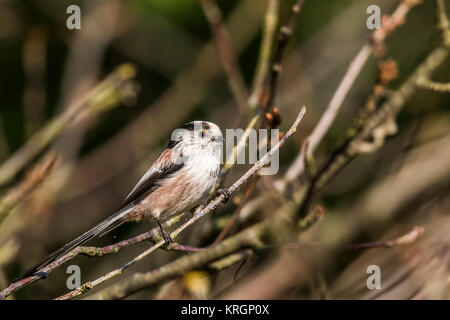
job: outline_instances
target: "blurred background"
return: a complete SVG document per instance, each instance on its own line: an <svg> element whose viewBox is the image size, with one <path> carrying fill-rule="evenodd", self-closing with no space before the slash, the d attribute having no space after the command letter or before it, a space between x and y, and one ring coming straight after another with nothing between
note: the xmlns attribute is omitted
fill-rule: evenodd
<svg viewBox="0 0 450 320"><path fill-rule="evenodd" d="M0 0L0 163L4 163L52 119L77 108L96 85L105 78L111 80L114 93L89 103L46 150L58 155L49 176L0 223L0 285L2 289L14 278L50 253L115 211L146 169L166 145L172 131L187 122L200 119L215 122L222 128L245 128L248 116L235 100L215 46L208 21L198 0L91 0L87 1L41 0L36 1ZM383 147L375 153L360 156L338 174L322 193L318 202L324 211L324 218L301 236L299 241L309 244L285 253L268 249L255 254L244 264L238 264L219 272L197 271L132 296L137 299L175 298L370 299L448 299L450 295L450 171L450 94L418 89L398 117L398 133L388 139ZM293 35L286 50L275 103L282 117L281 131L289 128L303 104L309 108L297 132L280 151L280 177L300 152L301 144L318 122L351 61L372 32L366 27L367 7L375 1L357 0L310 0L305 2ZM386 97L403 83L439 42L433 1L425 0L409 12L404 25L397 28L385 41L386 48L382 57L371 56L349 93L338 116L315 153L319 164L326 159L343 137L371 93L378 78L377 64L390 58L397 62L398 76L390 82ZM267 0L218 0L247 90L251 91L257 65ZM118 253L98 258L77 257L69 263L80 265L82 272L82 283L95 279L128 261L149 247L149 241L122 250ZM201 247L209 245L220 231L213 227L236 210L237 203L232 201L186 231L176 241ZM65 266L52 272L46 280L37 282L14 293L15 299L52 299L67 292ZM345 233L343 243L360 244L396 239L410 232L414 226L424 227L423 236L408 245L389 248L349 249L344 246L332 249L317 243L332 243ZM135 272L149 271L179 257L185 253L159 250L101 288L127 278ZM124 225L89 245L107 245L149 230L150 223ZM379 265L382 273L382 290L367 290L368 265ZM81 9L81 30L68 30L66 7L76 3ZM25 177L34 161L15 174L1 181L1 193L5 194ZM450 61L445 61L432 75L433 81L450 82ZM301 262L304 251L314 251L317 260L307 262L316 270L304 281L306 270ZM130 65L124 66L127 79L120 83L107 77L120 66L130 62L136 67L136 77ZM287 22L293 1L280 2L279 26ZM224 185L229 187L249 166L238 165L226 177ZM391 14L401 1L376 1L384 14ZM251 198L260 194L275 177L262 177ZM269 286L266 296L257 291L260 286ZM238 226L238 230L250 225L252 219ZM191 284L198 280L201 290Z"/></svg>

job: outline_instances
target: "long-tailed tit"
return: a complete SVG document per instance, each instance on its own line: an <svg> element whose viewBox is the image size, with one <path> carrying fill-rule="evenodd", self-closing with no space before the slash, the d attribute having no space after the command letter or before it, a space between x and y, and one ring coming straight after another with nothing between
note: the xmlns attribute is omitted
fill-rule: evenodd
<svg viewBox="0 0 450 320"><path fill-rule="evenodd" d="M129 194L118 211L83 234L55 252L21 276L17 280L30 276L56 259L56 258L82 244L94 237L100 236L129 221L139 222L148 218L156 219L166 244L173 241L170 236L162 227L160 219L191 209L205 199L216 182L219 174L222 157L222 144L223 138L220 128L213 123L204 121L193 121L174 131L167 147L153 163Z"/></svg>

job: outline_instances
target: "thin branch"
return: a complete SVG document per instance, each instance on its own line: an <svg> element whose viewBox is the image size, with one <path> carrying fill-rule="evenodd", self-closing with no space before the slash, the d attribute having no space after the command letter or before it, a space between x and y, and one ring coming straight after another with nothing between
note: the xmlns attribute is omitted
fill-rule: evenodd
<svg viewBox="0 0 450 320"><path fill-rule="evenodd" d="M250 227L223 241L216 245L194 254L182 257L153 271L142 274L136 274L119 284L111 286L87 298L90 299L122 299L143 289L151 287L163 281L178 277L191 270L205 268L210 268L219 265L221 270L247 258L249 253L251 254L256 250L260 251L266 249L261 240L275 225L282 221L286 222L295 207L299 202L299 198L294 198L294 200L286 203L269 218ZM287 134L291 135L293 131L292 128ZM239 251L245 248L251 251L245 252L247 250ZM60 298L71 298L66 295Z"/></svg>
<svg viewBox="0 0 450 320"><path fill-rule="evenodd" d="M102 247L90 247L84 246L78 247L53 262L34 275L20 280L16 282L9 284L7 288L0 292L0 299L4 299L13 293L24 287L29 285L42 278L48 276L48 274L65 263L71 260L79 255L83 255L91 257L101 257L110 254L116 253L123 248L148 240L154 241L155 242L161 240L159 228L156 227L146 232L131 238L119 242L114 244ZM164 227L170 227L177 223L184 214L180 214L164 222Z"/></svg>
<svg viewBox="0 0 450 320"><path fill-rule="evenodd" d="M351 244L347 246L347 249L355 250L362 249L385 248L390 248L404 246L409 245L413 243L421 237L424 233L424 227L415 226L412 230L406 234L398 238L385 241L373 242L357 244ZM321 246L326 246L326 244L319 241L313 242L303 242L289 243L285 245L286 248L291 249L298 249L306 247Z"/></svg>
<svg viewBox="0 0 450 320"><path fill-rule="evenodd" d="M386 241L366 243L360 244L355 244L348 246L352 249L371 248L389 248L408 245L414 242L423 235L424 231L424 227L415 226L410 232L396 239Z"/></svg>
<svg viewBox="0 0 450 320"><path fill-rule="evenodd" d="M350 63L345 75L340 82L321 118L313 131L305 141L308 145L304 152L300 152L295 160L288 170L283 178L284 182L289 182L293 181L298 177L303 174L305 167L305 158L311 158L313 154L335 120L348 94L369 58L372 52L379 53L387 35L394 31L397 27L403 24L407 15L411 8L420 3L416 1L402 1L394 11L390 17L386 16L383 20L383 25L381 29L378 29L373 32L368 43L364 44ZM286 183L277 185L281 192Z"/></svg>
<svg viewBox="0 0 450 320"><path fill-rule="evenodd" d="M130 81L135 75L136 71L134 66L130 64L123 64L114 71L104 80L99 84L85 97L70 107L63 113L52 120L29 140L19 150L0 166L0 186L7 184L31 162L62 134L65 130L77 117L82 112L88 110L94 112L105 111L118 104L123 100L124 89L129 88Z"/></svg>
<svg viewBox="0 0 450 320"><path fill-rule="evenodd" d="M445 4L443 0L435 0L436 15L438 20L437 28L441 31L443 39L443 42L448 45L450 44L450 33L449 28L450 26L448 17L446 11Z"/></svg>
<svg viewBox="0 0 450 320"><path fill-rule="evenodd" d="M9 191L5 195L0 198L0 225L7 216L8 216L12 209L18 205L32 193L44 180L48 176L52 169L56 161L57 157L57 153L51 153L46 157L31 170L29 174L16 186Z"/></svg>
<svg viewBox="0 0 450 320"><path fill-rule="evenodd" d="M276 82L281 70L281 64L284 51L297 22L297 18L304 0L300 0L292 8L291 15L287 24L281 27L280 35L276 43L274 57L272 61L272 67L269 73L265 73L264 86L255 88L257 90L253 92L249 102L251 108L255 109L258 105L264 110L270 110L269 102L274 100L274 96L276 93ZM250 120L243 134L226 161L221 173L223 177L236 164L231 159L237 159L237 155L244 150L247 139L252 129L255 128L261 118L261 114L265 114L265 112L257 112ZM269 39L274 36L276 23L268 26L263 38L263 42L269 42L273 40ZM261 69L265 63L269 63L264 59L270 59L271 53L264 51L269 49L265 46L261 48L259 55L259 61L266 61L260 64ZM269 6L265 15L278 16L278 11L273 11L280 8L276 6ZM263 71L258 70L257 73L262 75Z"/></svg>
<svg viewBox="0 0 450 320"><path fill-rule="evenodd" d="M241 112L244 113L247 108L248 93L242 72L239 67L238 60L232 44L231 38L223 20L222 13L214 0L200 0L204 13L210 25L212 33L214 37L214 41L220 57L221 62L227 75L228 81L235 99Z"/></svg>
<svg viewBox="0 0 450 320"><path fill-rule="evenodd" d="M265 113L271 110L273 106L275 100L278 81L282 68L282 61L286 47L293 33L296 26L298 17L304 4L305 0L297 0L295 4L291 8L291 15L287 24L281 27L280 30L277 47L274 55L267 86L268 87L267 100L263 107L264 113Z"/></svg>
<svg viewBox="0 0 450 320"><path fill-rule="evenodd" d="M222 176L226 174L235 164L238 157L238 154L243 151L246 145L246 142L253 129L256 125L260 116L261 115L257 114L250 120L243 134L236 145L233 149L233 151L231 152L226 160L224 165L221 171Z"/></svg>
<svg viewBox="0 0 450 320"><path fill-rule="evenodd" d="M349 129L351 133L346 141L336 149L331 157L317 175L310 187L310 195L322 188L344 167L359 154L375 151L383 145L386 137L395 133L396 129L395 118L404 106L407 100L409 100L417 90L416 80L424 77L427 78L449 57L449 49L445 47L439 46L432 51L400 87L398 90L391 94L389 99L380 106L379 109L363 121L361 128L356 128Z"/></svg>
<svg viewBox="0 0 450 320"><path fill-rule="evenodd" d="M208 267L214 270L218 271L226 269L235 264L241 261L245 260L249 258L254 254L254 250L253 250L249 248L232 254L221 259L213 262Z"/></svg>
<svg viewBox="0 0 450 320"><path fill-rule="evenodd" d="M317 206L305 217L299 220L298 224L297 224L299 229L301 232L305 232L307 230L312 226L319 221L323 219L324 214L324 210L321 206Z"/></svg>
<svg viewBox="0 0 450 320"><path fill-rule="evenodd" d="M191 255L186 255L153 271L142 274L138 273L119 284L112 286L87 298L92 299L99 299L103 300L112 299L121 299L141 290L152 286L162 281L180 276L186 272L195 269L201 268L211 263L218 260L224 263L223 258L234 254L246 248L258 246L260 237L266 229L267 223L258 223L232 237L227 239L213 247ZM234 256L231 257L233 263L226 263L224 267L219 264L220 268L227 267L237 262ZM74 294L69 293L57 299L66 299L74 297ZM242 260L242 256L237 257Z"/></svg>
<svg viewBox="0 0 450 320"><path fill-rule="evenodd" d="M433 91L440 93L450 93L450 83L443 83L429 80L425 78L421 78L417 80L417 86L422 89Z"/></svg>
<svg viewBox="0 0 450 320"><path fill-rule="evenodd" d="M260 102L260 98L263 88L264 82L269 73L270 64L272 59L272 52L278 24L280 5L280 0L269 0L265 16L263 34L258 59L256 70L254 77L251 97L249 99L249 104L252 112L254 113L256 108Z"/></svg>
<svg viewBox="0 0 450 320"><path fill-rule="evenodd" d="M346 73L340 83L324 113L308 139L308 144L307 153L312 154L327 132L334 121L348 93L353 86L357 77L366 63L371 54L372 50L371 46L369 44L365 44L360 50L350 64Z"/></svg>
<svg viewBox="0 0 450 320"><path fill-rule="evenodd" d="M276 144L242 176L231 186L227 190L228 194L232 194L238 190L253 175L258 171L269 161L271 157L296 131L306 111L306 107L302 107L301 111L292 126L282 139ZM57 299L70 299L88 291L89 290L118 275L123 273L123 271L135 263L140 261L156 250L164 245L164 240L160 240L160 241L121 267L112 271L97 279L91 282L87 282L79 288L72 291ZM216 197L205 206L198 209L192 218L183 224L170 234L172 238L176 238L181 232L204 216L208 213L223 205L225 200L225 195L222 193ZM228 239L223 242L209 249L204 250L188 257L195 257L195 255L203 255L210 257L210 251L216 252L218 246L224 246L229 249L228 245L226 243ZM222 251L228 254L237 250L232 251ZM217 259L213 254L213 258L208 258L213 260ZM256 229L262 228L261 226L257 227L255 226Z"/></svg>

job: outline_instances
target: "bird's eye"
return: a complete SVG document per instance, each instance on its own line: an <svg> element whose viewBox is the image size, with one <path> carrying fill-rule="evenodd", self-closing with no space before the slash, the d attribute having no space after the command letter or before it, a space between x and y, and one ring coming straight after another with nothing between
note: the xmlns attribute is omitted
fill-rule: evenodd
<svg viewBox="0 0 450 320"><path fill-rule="evenodd" d="M205 136L206 132L207 131L203 130L201 132L201 137L203 138Z"/></svg>

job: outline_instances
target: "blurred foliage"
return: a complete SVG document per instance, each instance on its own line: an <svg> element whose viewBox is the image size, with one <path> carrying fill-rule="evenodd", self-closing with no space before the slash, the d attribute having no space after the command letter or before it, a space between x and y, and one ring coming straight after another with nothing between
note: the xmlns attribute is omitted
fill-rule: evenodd
<svg viewBox="0 0 450 320"><path fill-rule="evenodd" d="M75 172L60 186L54 200L31 201L20 214L28 214L37 221L18 229L14 236L22 238L23 254L5 268L7 276L16 275L33 261L62 244L114 209L156 154L167 142L168 134L178 125L200 118L217 122L223 129L243 126L223 72L206 80L206 90L199 89L201 98L194 106L189 103L172 106L166 113L158 112L147 132L127 133L125 140L130 153L122 154L120 145L116 146L116 153L95 159L97 152L147 112L157 111L156 102L170 94L171 89L189 96L192 92L183 92L176 82L190 72L198 72L199 78L211 68L216 68L217 61L206 61L204 69L191 71L204 47L211 41L211 31L198 0L131 0L127 1L95 0L74 1L64 0L0 0L0 161L4 161L50 119L63 111L88 74L90 86L102 79L121 63L130 61L137 65L136 83L141 87L136 100L131 106L124 104L90 120L89 125L77 127L63 138L61 149L72 143L71 136L80 131L80 145L73 150L69 164L78 164L82 174ZM282 129L286 129L299 105L308 105L308 115L299 130L299 135L283 148L280 158L283 171L299 151L300 144L317 122L354 54L367 39L369 32L365 26L367 1L347 0L308 0L304 7L286 56L277 105L283 116ZM416 136L424 127L431 131L439 119L444 123L436 131L438 136L444 134L450 121L450 95L419 90L398 118L399 135L389 139L387 144L378 154L360 157L332 182L322 201L326 207L334 209L347 204L367 191L373 182L393 170L392 166L405 154L416 147ZM399 77L391 83L390 89L395 90L437 44L439 39L434 27L433 1L426 1L409 14L405 25L396 30L386 41L387 50L383 58L393 58L399 64ZM335 123L319 149L319 161L336 145L366 99L376 81L377 58L372 57L359 77ZM245 80L250 88L259 52L261 29L259 25L257 31L242 47L238 58ZM89 16L109 1L119 5L118 13L101 17L114 20L110 38L104 38L102 27L105 21L91 29L85 24ZM52 282L34 286L19 292L16 297L51 297L62 293L64 275L62 271ZM35 30L41 30L42 58L26 68L24 62L28 41L35 37ZM65 26L67 5L77 3L82 9L82 29L70 31ZM87 271L84 280L100 275L116 264L113 259L91 268L93 260L79 262ZM218 4L226 21L246 2L239 0L219 0ZM432 75L434 81L450 82L450 60ZM111 167L111 175L100 181L90 181L87 177L100 170ZM253 0L252 11L262 25L261 6L266 6L266 1ZM339 272L355 258L355 254L342 255L335 268ZM285 22L289 14L291 1L282 1L280 21ZM398 1L378 1L384 13L390 13ZM136 135L155 136L156 141L142 145ZM378 229L371 233L363 233L358 240L367 241L383 231ZM129 250L119 261L126 261L146 245ZM246 20L240 20L237 30L247 31L250 27ZM151 262L156 264L174 255L168 252ZM116 232L114 236L130 235L131 226ZM80 214L79 221L72 225L66 218ZM169 119L184 109L183 116L172 123ZM96 66L72 65L76 59ZM34 109L37 94L44 105ZM89 29L95 31L84 40L82 33ZM90 38L96 43L105 42L94 50ZM116 239L111 236L100 241L108 243ZM99 193L95 198L84 189ZM31 90L31 100L25 99L25 94ZM33 121L32 132L27 129ZM149 160L143 154L153 156ZM208 287L210 279L205 277Z"/></svg>

